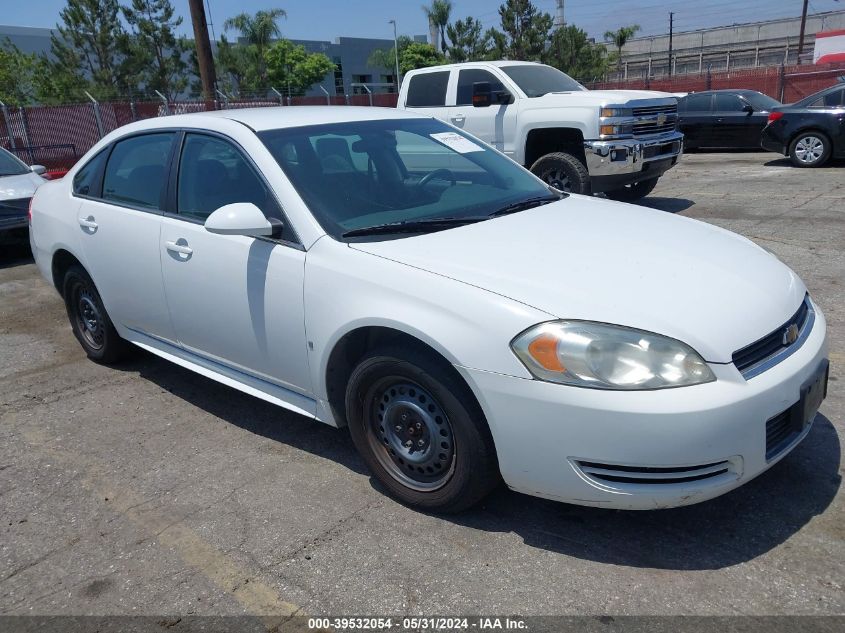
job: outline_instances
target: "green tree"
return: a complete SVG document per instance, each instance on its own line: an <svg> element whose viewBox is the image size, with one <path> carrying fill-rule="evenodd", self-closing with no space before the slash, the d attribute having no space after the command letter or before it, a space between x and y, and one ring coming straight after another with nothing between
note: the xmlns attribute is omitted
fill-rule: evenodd
<svg viewBox="0 0 845 633"><path fill-rule="evenodd" d="M482 60L487 56L489 49L487 42L487 38L482 35L482 25L480 21L472 17L468 17L463 20L459 20L447 26L446 30L450 43L447 49L450 61L457 63Z"/></svg>
<svg viewBox="0 0 845 633"><path fill-rule="evenodd" d="M35 76L39 66L39 60L36 55L22 53L7 37L0 47L0 98L6 105L15 106L27 105L35 100L36 92L36 83Z"/></svg>
<svg viewBox="0 0 845 633"><path fill-rule="evenodd" d="M394 46L389 49L377 49L373 50L368 58L367 64L372 67L386 70L391 74L395 73L395 58ZM413 40L409 37L405 35L401 35L397 37L397 42L400 58L405 49Z"/></svg>
<svg viewBox="0 0 845 633"><path fill-rule="evenodd" d="M433 0L429 6L423 6L422 9L426 16L430 24L437 28L440 36L440 45L439 50L443 52L447 51L446 36L446 29L451 15L452 7L452 2L449 0ZM435 48L437 43L435 42Z"/></svg>
<svg viewBox="0 0 845 633"><path fill-rule="evenodd" d="M508 59L524 61L539 61L544 54L553 22L551 17L548 13L540 12L530 0L508 0L498 8L505 37L505 47L504 54Z"/></svg>
<svg viewBox="0 0 845 633"><path fill-rule="evenodd" d="M254 88L267 89L267 77L265 57L265 52L273 39L282 35L277 21L286 16L286 12L279 8L260 10L254 15L242 13L224 21L224 29L228 30L232 29L237 30L246 41L246 51L255 67L245 74L255 76Z"/></svg>
<svg viewBox="0 0 845 633"><path fill-rule="evenodd" d="M255 89L258 80L256 64L254 62L254 51L249 50L248 46L233 44L229 42L225 35L221 35L220 43L218 43L215 61L219 89L226 94L232 94L240 90L249 91ZM194 55L192 61L198 75L198 69ZM201 92L201 84L197 84L194 89Z"/></svg>
<svg viewBox="0 0 845 633"><path fill-rule="evenodd" d="M568 25L557 29L552 33L551 40L544 61L548 64L556 67L578 80L585 82L594 81L603 77L608 69L608 59L605 45L590 42L586 32L574 25Z"/></svg>
<svg viewBox="0 0 845 633"><path fill-rule="evenodd" d="M182 23L182 17L174 17L174 9L169 0L131 0L131 5L122 7L123 14L132 31L129 37L125 38L125 51L128 63L135 75L147 91L158 90L171 100L187 87L186 71L188 67L183 58L188 46L184 39L177 39L174 32Z"/></svg>
<svg viewBox="0 0 845 633"><path fill-rule="evenodd" d="M400 70L403 75L414 69L440 65L447 61L444 55L440 53L430 44L413 41L400 52Z"/></svg>
<svg viewBox="0 0 845 633"><path fill-rule="evenodd" d="M67 0L67 6L60 13L62 23L57 26L58 34L54 34L51 39L52 62L49 69L56 77L44 82L48 99L55 100L81 99L82 90L87 89L99 98L112 98L137 88L132 82L122 50L125 45L127 35L120 21L118 0Z"/></svg>
<svg viewBox="0 0 845 633"><path fill-rule="evenodd" d="M508 57L508 40L505 34L493 27L491 27L485 32L484 39L487 50L484 59L489 60L500 60Z"/></svg>
<svg viewBox="0 0 845 633"><path fill-rule="evenodd" d="M265 61L270 82L279 88L285 88L289 94L293 93L300 94L322 79L335 68L335 64L323 53L308 53L304 46L294 44L288 40L279 40L272 44L265 52Z"/></svg>
<svg viewBox="0 0 845 633"><path fill-rule="evenodd" d="M617 50L615 56L618 71L621 71L622 65L622 49L627 42L635 33L639 31L641 27L637 24L629 26L621 27L615 31L606 31L604 35L605 39L613 44Z"/></svg>

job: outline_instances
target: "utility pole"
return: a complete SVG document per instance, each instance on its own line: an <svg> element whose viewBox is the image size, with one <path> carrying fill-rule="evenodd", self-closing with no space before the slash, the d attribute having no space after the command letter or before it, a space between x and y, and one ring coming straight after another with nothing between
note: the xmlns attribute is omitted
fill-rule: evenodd
<svg viewBox="0 0 845 633"><path fill-rule="evenodd" d="M808 7L809 0L804 0L803 3L802 17L801 19L799 40L797 56L798 54L797 64L800 65L801 63L801 56L803 51L805 35L805 30Z"/></svg>
<svg viewBox="0 0 845 633"><path fill-rule="evenodd" d="M668 58L668 75L670 76L674 73L672 72L673 44L673 20L674 12L669 12L669 35Z"/></svg>
<svg viewBox="0 0 845 633"><path fill-rule="evenodd" d="M203 0L189 0L189 4L194 34L198 64L203 90L203 96L206 101L213 101L216 88L216 80L214 63L208 31L205 10Z"/></svg>

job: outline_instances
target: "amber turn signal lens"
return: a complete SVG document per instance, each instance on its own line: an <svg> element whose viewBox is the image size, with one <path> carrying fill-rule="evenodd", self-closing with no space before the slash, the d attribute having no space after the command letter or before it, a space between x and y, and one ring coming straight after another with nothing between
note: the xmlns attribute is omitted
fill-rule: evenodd
<svg viewBox="0 0 845 633"><path fill-rule="evenodd" d="M528 345L528 351L533 358L544 368L549 371L564 372L566 369L560 361L557 353L558 339L550 334L541 334Z"/></svg>

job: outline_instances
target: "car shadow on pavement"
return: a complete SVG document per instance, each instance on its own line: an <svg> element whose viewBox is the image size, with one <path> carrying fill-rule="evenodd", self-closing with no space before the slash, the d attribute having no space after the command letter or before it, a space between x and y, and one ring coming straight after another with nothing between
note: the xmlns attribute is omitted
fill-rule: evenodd
<svg viewBox="0 0 845 633"><path fill-rule="evenodd" d="M113 366L114 369L135 373L188 403L232 425L254 434L334 461L359 474L368 474L365 465L356 452L346 429L339 430L241 392L174 364L142 350L133 350L131 359Z"/></svg>
<svg viewBox="0 0 845 633"><path fill-rule="evenodd" d="M656 511L623 511L584 507L542 500L504 490L498 491L479 508L447 519L474 529L518 534L529 546L601 563L668 570L706 570L719 569L752 560L783 543L829 506L840 487L840 443L836 430L828 419L820 414L806 439L780 462L754 480L721 497L692 506Z"/></svg>
<svg viewBox="0 0 845 633"><path fill-rule="evenodd" d="M646 207L671 213L678 213L686 210L693 206L695 202L689 199L666 197L650 196L640 200L637 204Z"/></svg>

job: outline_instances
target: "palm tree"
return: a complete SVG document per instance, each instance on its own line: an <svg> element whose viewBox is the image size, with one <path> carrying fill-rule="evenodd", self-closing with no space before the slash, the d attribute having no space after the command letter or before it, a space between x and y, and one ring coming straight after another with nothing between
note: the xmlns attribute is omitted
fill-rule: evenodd
<svg viewBox="0 0 845 633"><path fill-rule="evenodd" d="M242 13L226 20L223 25L225 30L233 29L239 31L241 35L249 44L253 46L256 58L258 74L263 80L266 75L264 59L264 53L273 38L282 35L277 22L281 18L286 17L286 11L280 8L275 8L267 10L259 10L253 17L247 13Z"/></svg>
<svg viewBox="0 0 845 633"><path fill-rule="evenodd" d="M438 30L440 37L440 45L439 49L444 53L447 47L446 40L446 26L448 25L452 9L452 2L449 0L432 0L431 5L421 7L431 24ZM434 42L436 48L438 42Z"/></svg>
<svg viewBox="0 0 845 633"><path fill-rule="evenodd" d="M613 43L617 49L617 70L621 72L622 66L622 49L627 42L641 27L637 24L625 27L621 27L615 31L606 31L604 35L605 40Z"/></svg>

